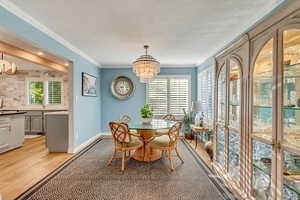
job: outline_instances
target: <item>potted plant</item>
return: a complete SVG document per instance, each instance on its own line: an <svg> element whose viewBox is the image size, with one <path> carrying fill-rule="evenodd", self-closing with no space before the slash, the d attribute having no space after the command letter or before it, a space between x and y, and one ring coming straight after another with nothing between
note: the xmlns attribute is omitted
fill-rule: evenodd
<svg viewBox="0 0 300 200"><path fill-rule="evenodd" d="M185 108L184 110L183 108L184 116L184 134L186 139L191 139L195 138L193 136L193 134L191 134L190 124L192 123L192 114L190 112L186 112Z"/></svg>
<svg viewBox="0 0 300 200"><path fill-rule="evenodd" d="M153 115L152 112L151 108L149 104L145 104L141 109L141 111L140 109L142 119L142 123L149 124L151 123Z"/></svg>

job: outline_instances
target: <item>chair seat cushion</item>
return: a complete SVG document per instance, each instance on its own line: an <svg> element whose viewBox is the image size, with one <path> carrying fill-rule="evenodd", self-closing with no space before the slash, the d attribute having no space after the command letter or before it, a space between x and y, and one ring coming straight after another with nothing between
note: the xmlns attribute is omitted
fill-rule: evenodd
<svg viewBox="0 0 300 200"><path fill-rule="evenodd" d="M140 139L134 136L131 136L131 142L124 142L123 147L121 141L119 144L118 142L118 147L122 147L126 148L137 147L143 145L143 142L139 140Z"/></svg>
<svg viewBox="0 0 300 200"><path fill-rule="evenodd" d="M131 129L130 128L130 133L135 134L137 134L137 130Z"/></svg>
<svg viewBox="0 0 300 200"><path fill-rule="evenodd" d="M169 129L164 129L160 130L157 130L155 133L156 136L168 135Z"/></svg>
<svg viewBox="0 0 300 200"><path fill-rule="evenodd" d="M150 145L156 147L154 146L161 147L169 147L170 143L170 139L168 135L164 135L157 137L152 141L149 143Z"/></svg>

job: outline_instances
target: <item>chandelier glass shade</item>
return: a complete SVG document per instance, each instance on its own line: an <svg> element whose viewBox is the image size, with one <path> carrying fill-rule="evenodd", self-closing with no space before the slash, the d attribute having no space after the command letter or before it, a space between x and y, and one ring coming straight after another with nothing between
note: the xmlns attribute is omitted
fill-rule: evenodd
<svg viewBox="0 0 300 200"><path fill-rule="evenodd" d="M147 54L147 49L150 47L147 45L144 46L146 53L146 54L141 56L134 62L133 63L133 72L140 78L140 82L145 83L149 83L160 71L160 63L154 58L150 55Z"/></svg>
<svg viewBox="0 0 300 200"><path fill-rule="evenodd" d="M0 64L0 75L12 75L16 74L17 70L17 67L15 63L11 63L5 60L4 60L3 56L3 52L1 57Z"/></svg>

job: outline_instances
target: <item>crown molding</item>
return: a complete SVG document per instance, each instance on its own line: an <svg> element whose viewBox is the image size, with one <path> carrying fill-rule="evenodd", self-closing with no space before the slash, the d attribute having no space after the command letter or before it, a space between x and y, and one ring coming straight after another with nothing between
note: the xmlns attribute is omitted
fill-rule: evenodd
<svg viewBox="0 0 300 200"><path fill-rule="evenodd" d="M98 66L99 67L102 65L96 61L92 58L76 47L59 35L38 21L22 10L14 4L8 0L0 0L0 5L7 10L25 21L55 40L60 43L67 48L71 50L77 54L81 56L90 62Z"/></svg>

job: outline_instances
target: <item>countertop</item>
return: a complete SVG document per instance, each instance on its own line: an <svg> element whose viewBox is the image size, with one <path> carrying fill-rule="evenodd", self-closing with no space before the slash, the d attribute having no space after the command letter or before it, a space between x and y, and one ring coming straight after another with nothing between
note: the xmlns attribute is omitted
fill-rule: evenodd
<svg viewBox="0 0 300 200"><path fill-rule="evenodd" d="M0 116L13 115L26 114L26 112L19 112L11 111L7 111L1 112L0 110Z"/></svg>
<svg viewBox="0 0 300 200"><path fill-rule="evenodd" d="M68 115L69 113L70 112L62 111L60 112L53 112L45 113L45 115Z"/></svg>

